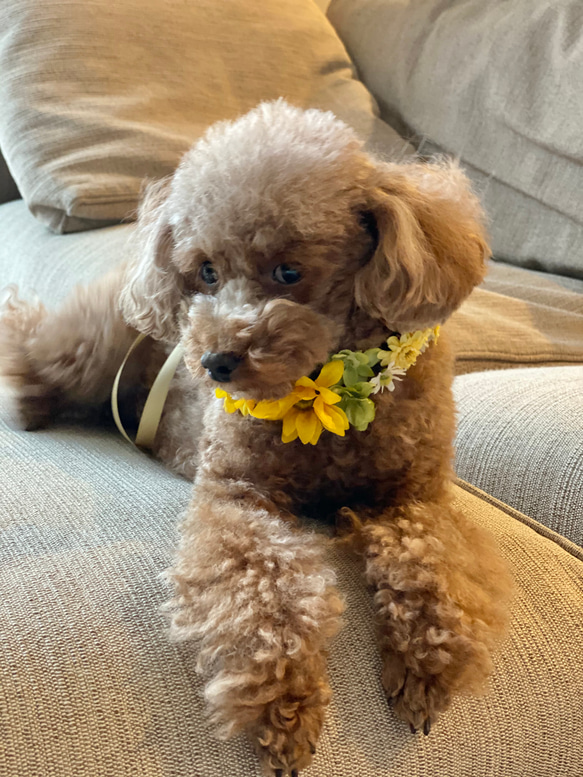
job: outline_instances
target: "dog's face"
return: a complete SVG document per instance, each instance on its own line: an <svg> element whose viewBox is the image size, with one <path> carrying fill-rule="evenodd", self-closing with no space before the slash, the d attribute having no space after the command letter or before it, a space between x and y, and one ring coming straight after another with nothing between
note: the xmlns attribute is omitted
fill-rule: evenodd
<svg viewBox="0 0 583 777"><path fill-rule="evenodd" d="M235 122L216 125L189 151L172 179L150 187L141 210L138 228L140 255L130 269L121 304L128 323L156 338L184 344L186 365L197 378L225 387L233 395L260 399L286 395L298 377L312 373L333 351L357 345L358 340L385 330L405 331L441 323L481 279L487 250L477 202L469 192L463 175L453 166L379 165L362 152L354 133L330 114L294 109L281 101L261 106Z"/></svg>

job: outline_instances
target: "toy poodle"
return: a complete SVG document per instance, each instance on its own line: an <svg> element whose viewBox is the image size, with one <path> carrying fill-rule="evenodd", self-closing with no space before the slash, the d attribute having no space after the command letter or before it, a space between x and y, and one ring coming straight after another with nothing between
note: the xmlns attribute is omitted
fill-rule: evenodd
<svg viewBox="0 0 583 777"><path fill-rule="evenodd" d="M154 455L195 483L192 499L181 527L181 539L172 570L171 628L176 639L196 639L210 715L224 737L244 730L254 740L266 775L295 775L312 760L331 693L326 668L326 654L344 607L322 552L324 538L305 527L313 516L338 515L345 539L353 543L374 596L385 692L397 715L425 735L456 692L480 692L492 668L491 651L505 624L509 578L492 539L452 505L452 357L439 327L483 278L488 253L481 209L462 172L452 163L387 164L366 154L354 132L330 113L296 108L281 101L262 104L239 120L214 124L184 157L173 177L148 186L126 264L107 276L74 292L57 313L10 295L1 322L2 372L17 390L20 413L26 428L42 427L59 416L87 417L108 407L114 377L139 332L146 336L126 362L119 386L119 404L125 425L137 424L149 388L169 353L179 344L182 353L152 445Z"/></svg>

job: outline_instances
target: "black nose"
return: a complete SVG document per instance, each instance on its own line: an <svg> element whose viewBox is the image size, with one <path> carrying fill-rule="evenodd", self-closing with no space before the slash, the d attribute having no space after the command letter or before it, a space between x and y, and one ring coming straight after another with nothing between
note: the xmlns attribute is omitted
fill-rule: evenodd
<svg viewBox="0 0 583 777"><path fill-rule="evenodd" d="M241 360L241 358L232 353L226 352L218 352L218 353L206 351L201 358L201 364L207 370L210 377L217 382L230 382L232 374L239 364Z"/></svg>

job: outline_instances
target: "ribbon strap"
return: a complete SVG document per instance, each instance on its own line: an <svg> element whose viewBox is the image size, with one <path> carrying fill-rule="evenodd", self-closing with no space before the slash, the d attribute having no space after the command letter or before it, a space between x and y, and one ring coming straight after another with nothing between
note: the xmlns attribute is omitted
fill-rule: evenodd
<svg viewBox="0 0 583 777"><path fill-rule="evenodd" d="M113 384L111 398L111 405L114 421L122 436L129 442L140 447L151 448L157 432L171 382L178 366L184 355L184 351L180 344L176 346L165 361L150 390L143 409L134 443L124 429L119 413L118 402L118 393L121 376L128 360L139 344L145 339L146 335L140 334L133 343L127 353L117 373Z"/></svg>

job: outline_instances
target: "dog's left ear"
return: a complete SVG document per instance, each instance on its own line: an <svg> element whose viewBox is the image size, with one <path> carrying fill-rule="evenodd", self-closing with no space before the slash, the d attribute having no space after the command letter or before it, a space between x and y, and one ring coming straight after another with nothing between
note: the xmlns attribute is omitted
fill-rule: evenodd
<svg viewBox="0 0 583 777"><path fill-rule="evenodd" d="M476 285L483 279L486 261L490 254L483 224L483 214L478 200L471 192L468 181L460 169L452 163L436 164L382 165L372 172L369 191L369 210L378 231L378 244L373 256L356 276L355 294L357 304L370 315L383 321L390 330L403 332L425 328L443 322L461 303Z"/></svg>
<svg viewBox="0 0 583 777"><path fill-rule="evenodd" d="M176 313L181 300L182 282L178 272L171 260L173 246L172 231L168 218L167 200L171 183L170 178L148 184L140 207L134 242L135 255L126 268L124 283L120 296L120 306L126 322L139 331L156 339L175 343L177 336Z"/></svg>

